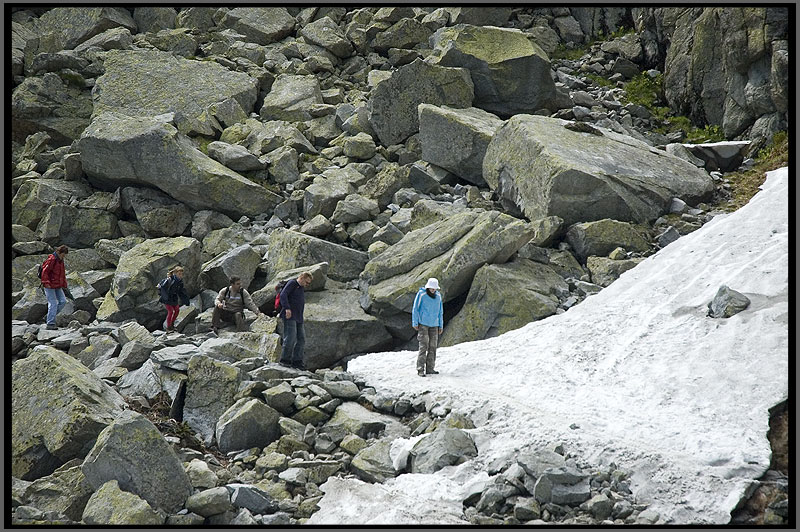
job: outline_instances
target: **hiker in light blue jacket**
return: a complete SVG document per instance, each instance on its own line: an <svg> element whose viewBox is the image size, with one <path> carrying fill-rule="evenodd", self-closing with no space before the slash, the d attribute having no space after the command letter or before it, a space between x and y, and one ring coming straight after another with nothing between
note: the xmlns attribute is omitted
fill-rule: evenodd
<svg viewBox="0 0 800 532"><path fill-rule="evenodd" d="M417 362L417 372L420 377L424 377L428 374L439 374L434 368L439 334L443 331L443 304L437 278L429 278L425 286L420 288L414 300L412 311L412 326L418 331L419 351Z"/></svg>

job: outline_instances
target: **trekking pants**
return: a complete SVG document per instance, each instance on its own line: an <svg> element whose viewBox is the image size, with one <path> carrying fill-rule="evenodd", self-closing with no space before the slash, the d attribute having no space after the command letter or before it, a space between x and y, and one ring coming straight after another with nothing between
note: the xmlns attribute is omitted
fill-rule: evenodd
<svg viewBox="0 0 800 532"><path fill-rule="evenodd" d="M235 322L237 331L243 331L245 323L244 322L243 312L237 312L221 309L215 305L212 316L212 327L217 328L221 328L221 321L231 322Z"/></svg>
<svg viewBox="0 0 800 532"><path fill-rule="evenodd" d="M56 315L62 310L66 303L66 299L62 288L55 289L44 287L45 294L48 304L48 309L46 317L46 325L55 325Z"/></svg>
<svg viewBox="0 0 800 532"><path fill-rule="evenodd" d="M304 324L290 319L284 319L283 324L283 343L280 361L295 366L302 366L303 364L305 338L304 329Z"/></svg>
<svg viewBox="0 0 800 532"><path fill-rule="evenodd" d="M429 327L420 324L417 336L419 343L419 353L417 359L417 371L430 372L434 370L439 333L437 326Z"/></svg>

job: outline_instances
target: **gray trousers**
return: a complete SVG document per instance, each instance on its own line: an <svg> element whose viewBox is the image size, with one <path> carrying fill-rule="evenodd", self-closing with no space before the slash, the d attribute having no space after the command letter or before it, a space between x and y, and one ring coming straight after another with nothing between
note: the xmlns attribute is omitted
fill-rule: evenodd
<svg viewBox="0 0 800 532"><path fill-rule="evenodd" d="M417 371L430 372L434 370L439 333L437 326L431 327L425 326L420 324L417 336L419 343L419 352L417 360Z"/></svg>

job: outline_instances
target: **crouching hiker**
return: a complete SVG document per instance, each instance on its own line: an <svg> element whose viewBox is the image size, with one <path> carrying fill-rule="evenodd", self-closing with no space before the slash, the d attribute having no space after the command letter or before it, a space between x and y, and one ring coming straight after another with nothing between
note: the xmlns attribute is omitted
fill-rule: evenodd
<svg viewBox="0 0 800 532"><path fill-rule="evenodd" d="M64 289L68 287L65 272L64 258L68 252L68 246L62 245L57 248L55 252L48 257L42 266L40 276L42 284L48 304L48 309L46 317L46 329L56 329L55 321L57 314L62 310L66 303L66 299L64 293Z"/></svg>
<svg viewBox="0 0 800 532"><path fill-rule="evenodd" d="M429 278L425 286L420 288L415 298L412 309L412 326L418 331L419 351L417 359L417 372L420 377L424 377L428 374L439 374L434 368L439 334L443 331L443 305L437 278Z"/></svg>
<svg viewBox="0 0 800 532"><path fill-rule="evenodd" d="M158 284L160 296L160 302L164 304L167 310L166 327L166 332L171 332L175 330L174 324L178 316L181 304L185 305L189 305L189 296L185 289L183 281L184 269L182 266L176 266L169 270L167 277Z"/></svg>
<svg viewBox="0 0 800 532"><path fill-rule="evenodd" d="M236 324L237 332L244 331L245 327L243 314L245 307L260 316L262 313L259 308L255 305L250 294L246 289L242 288L242 283L239 277L234 276L230 278L230 285L221 290L215 300L215 305L212 317L212 330L217 335L222 321Z"/></svg>
<svg viewBox="0 0 800 532"><path fill-rule="evenodd" d="M313 279L312 274L303 271L298 277L287 282L280 294L280 302L281 310L280 315L283 320L283 341L282 352L279 363L284 366L289 366L301 369L306 369L304 362L304 350L305 338L303 321L304 303L305 305L304 289L310 285Z"/></svg>

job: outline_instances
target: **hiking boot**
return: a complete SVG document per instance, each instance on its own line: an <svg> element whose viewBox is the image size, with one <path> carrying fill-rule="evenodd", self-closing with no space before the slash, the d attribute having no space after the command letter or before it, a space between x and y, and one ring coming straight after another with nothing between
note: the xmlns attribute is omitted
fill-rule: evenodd
<svg viewBox="0 0 800 532"><path fill-rule="evenodd" d="M298 364L292 364L292 367L299 370L307 370L307 367L302 363Z"/></svg>
<svg viewBox="0 0 800 532"><path fill-rule="evenodd" d="M289 363L281 360L278 362L280 366L287 367L292 367L292 364Z"/></svg>
<svg viewBox="0 0 800 532"><path fill-rule="evenodd" d="M55 324L47 324L46 327L47 330L56 330L57 328Z"/></svg>
<svg viewBox="0 0 800 532"><path fill-rule="evenodd" d="M212 330L213 334L218 336L219 332L218 328L216 327L212 327Z"/></svg>
<svg viewBox="0 0 800 532"><path fill-rule="evenodd" d="M427 376L426 375L423 370L418 370L418 376L423 377Z"/></svg>
<svg viewBox="0 0 800 532"><path fill-rule="evenodd" d="M439 372L435 370L430 370L425 372L427 373L425 374L439 374Z"/></svg>

